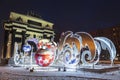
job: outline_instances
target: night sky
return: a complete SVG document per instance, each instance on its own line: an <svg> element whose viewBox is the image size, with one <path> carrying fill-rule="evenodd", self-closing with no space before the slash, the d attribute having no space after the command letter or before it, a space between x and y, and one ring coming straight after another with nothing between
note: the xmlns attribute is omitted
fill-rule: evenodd
<svg viewBox="0 0 120 80"><path fill-rule="evenodd" d="M88 31L93 31L97 29L102 29L108 27L114 26L120 24L120 1L118 0L0 0L0 21L6 20L9 19L9 15L11 11L13 11L19 13L26 14L31 11L39 15L44 19L46 20L54 23L54 28L56 33L61 33L61 32L70 30L74 32L83 31L90 32ZM2 29L1 27L1 32L3 32L3 27ZM2 27L2 25L0 26Z"/></svg>

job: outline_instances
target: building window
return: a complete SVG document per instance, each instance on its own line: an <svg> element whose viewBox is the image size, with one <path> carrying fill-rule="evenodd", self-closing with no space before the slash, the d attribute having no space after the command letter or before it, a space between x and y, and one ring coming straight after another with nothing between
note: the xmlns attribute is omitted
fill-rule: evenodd
<svg viewBox="0 0 120 80"><path fill-rule="evenodd" d="M28 24L34 24L32 25L42 26L42 24L41 23L29 20L28 19Z"/></svg>
<svg viewBox="0 0 120 80"><path fill-rule="evenodd" d="M113 28L113 31L115 31L115 28Z"/></svg>
<svg viewBox="0 0 120 80"><path fill-rule="evenodd" d="M33 35L33 38L36 38L36 35Z"/></svg>
<svg viewBox="0 0 120 80"><path fill-rule="evenodd" d="M39 36L39 38L44 38L41 36Z"/></svg>
<svg viewBox="0 0 120 80"><path fill-rule="evenodd" d="M113 36L116 36L116 33L113 33Z"/></svg>
<svg viewBox="0 0 120 80"><path fill-rule="evenodd" d="M47 35L43 35L43 38L46 39L47 39Z"/></svg>
<svg viewBox="0 0 120 80"><path fill-rule="evenodd" d="M14 39L16 42L21 42L22 41L21 38L17 37Z"/></svg>

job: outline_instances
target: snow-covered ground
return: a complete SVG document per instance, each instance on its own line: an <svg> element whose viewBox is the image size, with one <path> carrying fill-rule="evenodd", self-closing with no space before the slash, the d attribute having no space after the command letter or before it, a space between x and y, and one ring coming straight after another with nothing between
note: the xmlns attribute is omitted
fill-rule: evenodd
<svg viewBox="0 0 120 80"><path fill-rule="evenodd" d="M35 70L32 72L31 72L25 68L21 67L15 67L5 66L1 66L0 69L0 80L99 80L104 79L111 80L109 79L116 80L120 80L120 71L119 69L115 70L111 70L111 69L108 71L101 73L97 72L85 71L85 69L83 69L83 67L82 67L78 70L74 70L72 71L71 69L67 69L67 71L65 72L61 71L57 71L59 70L55 68L49 68L51 69L47 68L48 69L42 68L37 68L37 71L35 67ZM98 65L100 66L94 66L94 70L95 69L99 71L98 69L105 68L109 66ZM87 66L85 67L84 68L89 69L93 69L93 67L89 67ZM113 67L119 67L120 65L116 65Z"/></svg>

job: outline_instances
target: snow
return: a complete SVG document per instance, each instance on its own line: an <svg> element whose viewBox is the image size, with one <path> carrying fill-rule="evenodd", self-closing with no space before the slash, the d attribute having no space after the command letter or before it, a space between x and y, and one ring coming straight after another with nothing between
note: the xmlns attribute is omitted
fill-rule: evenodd
<svg viewBox="0 0 120 80"><path fill-rule="evenodd" d="M89 66L84 67L84 69L83 68L82 66L80 69L76 70L77 69L67 69L67 71L66 72L62 71L58 71L58 69L56 68L44 68L40 67L34 68L36 69L32 72L31 72L25 68L24 67L20 67L0 66L0 80L84 80L82 79L89 80L94 80L92 79L99 80L105 79L110 80L110 79L115 80L119 80L120 76L120 71L119 69L115 70L112 70L105 72L102 73L96 72L85 71L83 70L87 68L88 69L92 69L92 67L87 67ZM99 69L104 68L108 68L108 66L104 66L100 65L98 66L94 66L94 69L98 70ZM119 67L120 65L116 65L114 66L109 66L112 67Z"/></svg>

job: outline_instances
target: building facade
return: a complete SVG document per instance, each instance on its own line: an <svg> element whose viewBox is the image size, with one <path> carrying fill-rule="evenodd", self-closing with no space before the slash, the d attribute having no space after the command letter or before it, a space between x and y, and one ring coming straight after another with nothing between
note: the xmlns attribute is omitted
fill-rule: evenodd
<svg viewBox="0 0 120 80"><path fill-rule="evenodd" d="M119 60L120 62L120 25L116 25L118 26L113 26L109 28L102 29L91 32L89 33L94 37L98 37L96 36L102 37L106 37L111 40L114 44L116 48L117 54L116 52L117 56L116 54L116 60ZM103 55L101 52L101 57L100 55L101 59L105 60L109 58L110 55L106 53L109 53L107 51L103 51ZM107 54L104 54L105 53Z"/></svg>
<svg viewBox="0 0 120 80"><path fill-rule="evenodd" d="M40 17L33 15L29 14L28 16L28 14L26 15L13 12L11 12L10 15L9 20L5 21L4 22L3 27L4 25L5 32L4 37L5 35L4 42L4 50L2 56L4 58L9 58L13 56L14 54L15 47L15 43L17 43L19 51L22 51L22 47L25 43L25 41L31 38L37 38L38 40L43 39L49 39L49 40L53 39L55 34L53 28L53 26L54 24L45 20L44 20Z"/></svg>

